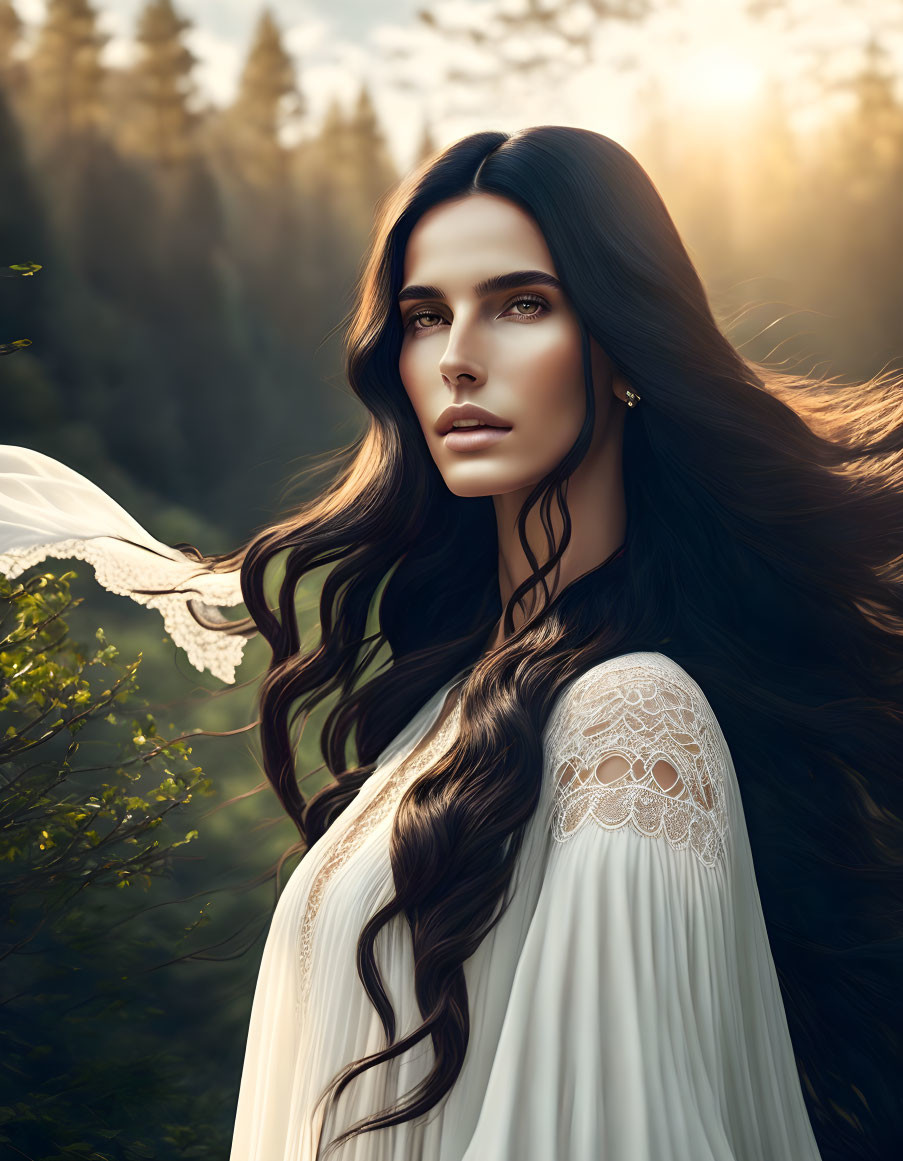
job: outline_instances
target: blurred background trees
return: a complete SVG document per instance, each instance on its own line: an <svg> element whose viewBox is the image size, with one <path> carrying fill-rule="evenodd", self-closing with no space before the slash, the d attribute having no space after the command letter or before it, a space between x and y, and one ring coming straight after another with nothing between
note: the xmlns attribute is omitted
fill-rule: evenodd
<svg viewBox="0 0 903 1161"><path fill-rule="evenodd" d="M337 104L320 129L288 148L279 133L304 115L305 101L273 11L262 9L245 59L235 99L227 109L203 104L192 79L196 58L184 42L191 23L167 0L146 0L135 23L135 60L127 67L105 67L98 9L87 0L50 0L26 61L16 52L24 28L13 3L0 0L0 249L12 264L24 252L43 254L43 282L6 295L1 307L8 326L32 339L33 348L0 368L5 440L33 446L83 471L152 526L166 508L188 506L208 527L204 551L230 548L272 513L289 464L323 447L324 436L339 427L350 437L355 413L349 391L322 388L339 359L336 336L319 345L343 313L370 226L374 201L399 179L365 86L347 112Z"/></svg>

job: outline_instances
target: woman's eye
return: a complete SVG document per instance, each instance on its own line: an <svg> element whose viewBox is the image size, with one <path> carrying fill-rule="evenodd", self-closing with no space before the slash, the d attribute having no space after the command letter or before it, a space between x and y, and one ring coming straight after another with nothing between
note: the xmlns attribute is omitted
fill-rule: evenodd
<svg viewBox="0 0 903 1161"><path fill-rule="evenodd" d="M517 312L520 317L530 318L538 316L545 305L540 299L527 298L523 299L519 299L512 303L512 307L518 308L525 306L529 308L536 308L526 313L519 310Z"/></svg>
<svg viewBox="0 0 903 1161"><path fill-rule="evenodd" d="M537 297L523 297L513 301L500 317L514 317L525 322L540 317L549 310L545 301ZM422 310L414 313L408 321L407 326L414 332L422 332L435 329L445 320L436 311ZM522 311L523 306L528 309Z"/></svg>
<svg viewBox="0 0 903 1161"><path fill-rule="evenodd" d="M420 311L411 316L408 325L415 330L425 330L434 329L438 323L424 326L416 324L425 319L427 320L431 319L441 321L441 316L434 312L428 311Z"/></svg>

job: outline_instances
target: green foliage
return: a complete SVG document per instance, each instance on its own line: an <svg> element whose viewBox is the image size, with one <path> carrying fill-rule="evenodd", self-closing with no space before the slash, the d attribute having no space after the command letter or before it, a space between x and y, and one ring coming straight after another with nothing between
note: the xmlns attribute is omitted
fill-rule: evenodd
<svg viewBox="0 0 903 1161"><path fill-rule="evenodd" d="M133 978L147 970L149 960L170 960L173 949L135 931L136 909L127 897L140 895L172 870L174 852L197 839L199 831L176 826L192 796L212 794L212 786L185 739L167 739L138 695L137 674L141 660L122 661L100 627L90 648L70 640L64 618L79 602L70 592L71 573L37 575L17 585L0 576L0 884L6 905L0 941L3 975L0 1061L5 1103L0 1110L0 1148L14 1146L31 1158L222 1157L222 1131L212 1126L219 1109L198 1113L197 1098L181 1091L183 1069L175 1051L161 1051L143 1017L155 1015L144 988L136 994ZM157 1139L138 1140L128 1126L150 1098L156 1106ZM206 921L204 909L183 936Z"/></svg>
<svg viewBox="0 0 903 1161"><path fill-rule="evenodd" d="M183 741L160 738L153 714L130 717L140 660L118 664L118 651L98 628L96 648L86 649L69 641L62 615L72 602L67 583L72 573L58 578L42 574L15 588L0 577L0 599L5 607L0 629L15 621L0 643L0 769L4 769L4 800L0 808L0 860L6 899L40 898L44 914L60 911L87 888L112 884L121 888L136 882L148 884L171 850L195 837L195 830L166 847L155 834L166 816L199 793L211 793L210 782L191 758L192 747ZM111 741L118 749L113 761L83 769L74 764L80 745L77 735L92 721L100 727L94 745L105 749ZM95 781L102 771L107 779Z"/></svg>

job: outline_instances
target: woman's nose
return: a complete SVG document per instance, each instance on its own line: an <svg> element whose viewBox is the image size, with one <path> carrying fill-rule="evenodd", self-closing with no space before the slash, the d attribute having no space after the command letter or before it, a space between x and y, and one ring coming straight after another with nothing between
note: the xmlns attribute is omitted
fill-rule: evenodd
<svg viewBox="0 0 903 1161"><path fill-rule="evenodd" d="M477 383L483 382L486 377L485 361L474 348L474 339L472 333L468 339L459 327L456 331L454 323L449 330L448 342L439 363L439 370L444 382L455 385L461 377L465 376Z"/></svg>

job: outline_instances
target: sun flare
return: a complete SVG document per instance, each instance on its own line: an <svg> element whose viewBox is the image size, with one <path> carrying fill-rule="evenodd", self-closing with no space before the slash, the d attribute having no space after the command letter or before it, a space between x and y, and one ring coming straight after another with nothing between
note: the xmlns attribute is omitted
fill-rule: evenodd
<svg viewBox="0 0 903 1161"><path fill-rule="evenodd" d="M734 107L750 103L760 95L764 82L763 72L754 63L731 48L714 46L695 50L681 61L674 80L674 94L678 102L711 108L727 105Z"/></svg>

